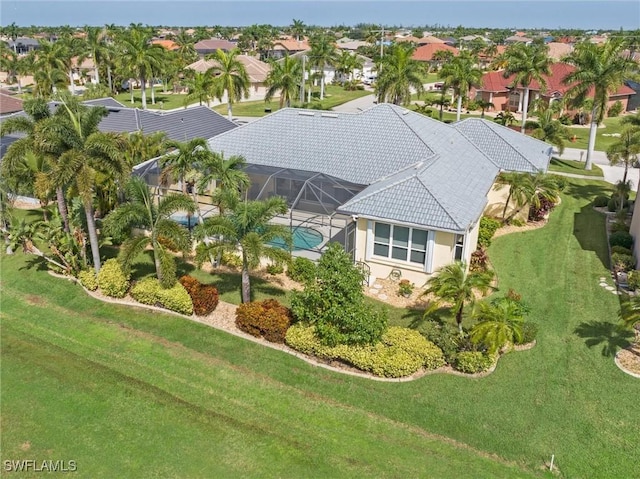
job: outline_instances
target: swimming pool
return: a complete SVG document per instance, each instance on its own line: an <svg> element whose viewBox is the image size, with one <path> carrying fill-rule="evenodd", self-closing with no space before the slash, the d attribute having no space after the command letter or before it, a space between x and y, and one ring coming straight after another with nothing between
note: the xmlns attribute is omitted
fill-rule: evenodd
<svg viewBox="0 0 640 479"><path fill-rule="evenodd" d="M293 250L313 249L322 243L323 239L323 234L313 228L300 226L292 228ZM268 243L271 245L283 249L288 249L284 241L279 238Z"/></svg>

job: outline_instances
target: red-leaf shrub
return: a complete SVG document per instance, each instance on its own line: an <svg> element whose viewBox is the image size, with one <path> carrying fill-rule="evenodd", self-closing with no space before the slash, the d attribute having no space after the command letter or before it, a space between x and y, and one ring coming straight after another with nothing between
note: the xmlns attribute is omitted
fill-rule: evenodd
<svg viewBox="0 0 640 479"><path fill-rule="evenodd" d="M529 213L529 221L540 221L544 219L555 206L555 202L544 197L539 197L540 207L538 208L531 207Z"/></svg>
<svg viewBox="0 0 640 479"><path fill-rule="evenodd" d="M263 337L268 341L278 343L284 343L286 333L291 324L292 320L291 311L274 299L267 299L269 300L259 301L242 304L236 309L236 326L241 330L255 337Z"/></svg>
<svg viewBox="0 0 640 479"><path fill-rule="evenodd" d="M486 271L488 268L488 257L487 253L485 249L480 247L472 253L470 263L470 271Z"/></svg>
<svg viewBox="0 0 640 479"><path fill-rule="evenodd" d="M192 300L194 313L199 316L205 316L214 311L218 304L219 300L219 295L216 287L212 285L201 284L196 278L186 275L179 280L182 285L187 291Z"/></svg>

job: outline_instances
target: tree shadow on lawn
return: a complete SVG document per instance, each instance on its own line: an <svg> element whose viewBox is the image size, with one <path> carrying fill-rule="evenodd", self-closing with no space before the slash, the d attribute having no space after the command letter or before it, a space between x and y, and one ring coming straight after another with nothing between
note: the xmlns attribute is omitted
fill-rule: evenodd
<svg viewBox="0 0 640 479"><path fill-rule="evenodd" d="M569 181L566 187L562 192L577 199L586 199L591 202L595 197L600 195L609 197L613 193L612 186L601 181L599 182L594 181L587 184L577 184Z"/></svg>
<svg viewBox="0 0 640 479"><path fill-rule="evenodd" d="M604 267L608 269L610 266L606 235L606 217L601 213L594 210L591 203L589 203L581 208L580 212L574 214L573 233L583 250L588 251L594 251Z"/></svg>
<svg viewBox="0 0 640 479"><path fill-rule="evenodd" d="M585 343L589 349L602 344L602 355L606 357L613 357L618 350L627 348L630 345L634 335L630 330L622 325L603 321L584 322L579 324L573 332L580 337L586 339Z"/></svg>

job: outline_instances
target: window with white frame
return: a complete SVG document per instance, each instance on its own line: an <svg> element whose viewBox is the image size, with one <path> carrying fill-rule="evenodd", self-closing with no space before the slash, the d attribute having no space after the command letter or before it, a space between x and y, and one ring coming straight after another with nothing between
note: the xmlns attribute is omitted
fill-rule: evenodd
<svg viewBox="0 0 640 479"><path fill-rule="evenodd" d="M463 257L464 243L464 235L456 234L455 236L454 255L454 259L457 261L462 261Z"/></svg>
<svg viewBox="0 0 640 479"><path fill-rule="evenodd" d="M407 227L376 222L374 226L373 251L373 255L399 261L424 265L426 261L428 231Z"/></svg>

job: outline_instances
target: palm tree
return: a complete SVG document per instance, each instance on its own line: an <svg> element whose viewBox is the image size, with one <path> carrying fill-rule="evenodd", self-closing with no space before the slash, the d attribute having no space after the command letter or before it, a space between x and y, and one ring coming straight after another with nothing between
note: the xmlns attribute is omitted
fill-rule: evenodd
<svg viewBox="0 0 640 479"><path fill-rule="evenodd" d="M187 34L184 28L180 28L177 34L173 39L174 43L178 46L176 52L181 61L182 66L189 64L197 59L198 55L195 49L195 40L191 35Z"/></svg>
<svg viewBox="0 0 640 479"><path fill-rule="evenodd" d="M21 57L13 50L8 47L6 43L0 43L0 68L7 73L6 83L17 83L18 89L18 93L22 95L21 75L25 73L27 67L25 59Z"/></svg>
<svg viewBox="0 0 640 479"><path fill-rule="evenodd" d="M476 66L477 60L467 51L463 51L457 56L452 58L451 61L444 65L439 73L440 78L443 79L444 83L453 89L454 93L457 97L457 108L456 121L460 120L463 99L468 93L471 87L480 85L482 77L482 70Z"/></svg>
<svg viewBox="0 0 640 479"><path fill-rule="evenodd" d="M310 40L311 49L308 56L311 65L321 71L322 75L320 78L320 100L324 100L324 95L325 85L324 80L325 76L324 72L326 67L335 64L337 57L337 53L333 38L326 34L315 34Z"/></svg>
<svg viewBox="0 0 640 479"><path fill-rule="evenodd" d="M432 294L444 301L452 304L451 310L455 317L460 332L462 335L462 329L463 309L466 303L475 303L475 291L485 294L490 290L494 275L493 271L468 271L466 264L458 261L441 268L436 273L436 275L430 278L427 283L428 287L424 294Z"/></svg>
<svg viewBox="0 0 640 479"><path fill-rule="evenodd" d="M492 102L486 101L482 99L478 99L476 100L475 101L476 107L481 110L481 118L485 118L485 112L486 110L494 108L495 106Z"/></svg>
<svg viewBox="0 0 640 479"><path fill-rule="evenodd" d="M108 54L108 47L105 41L107 33L103 27L94 27L86 26L84 30L86 34L86 36L82 50L78 58L78 64L80 64L87 58L91 58L94 63L94 80L96 84L100 84L100 67L105 61Z"/></svg>
<svg viewBox="0 0 640 479"><path fill-rule="evenodd" d="M414 48L409 45L403 44L399 44L390 48L383 61L383 67L376 83L378 102L390 102L397 105L407 105L411 102L411 97L413 90L420 96L424 91L423 84L425 80L425 68L423 64L411 58Z"/></svg>
<svg viewBox="0 0 640 479"><path fill-rule="evenodd" d="M451 103L450 99L445 97L445 92L447 88L443 85L441 93L438 98L426 100L432 105L437 105L439 108L439 120L443 122L443 110L445 107L449 107Z"/></svg>
<svg viewBox="0 0 640 479"><path fill-rule="evenodd" d="M87 231L91 247L94 267L97 273L101 265L99 246L94 214L95 183L97 173L102 172L121 181L129 171L121 153L127 149L127 138L117 133L103 133L98 130L98 124L108 113L105 108L83 106L74 98L65 98L56 113L42 133L52 151L63 151L54 169L57 187L73 183L83 204L87 223Z"/></svg>
<svg viewBox="0 0 640 479"><path fill-rule="evenodd" d="M147 109L146 94L146 85L148 80L153 78L157 72L161 69L164 57L164 48L160 45L151 43L152 34L147 30L136 27L132 27L125 32L119 39L119 60L123 67L127 72L131 72L140 82L142 103L142 109Z"/></svg>
<svg viewBox="0 0 640 479"><path fill-rule="evenodd" d="M69 45L62 41L53 43L46 40L39 40L39 46L36 53L31 51L32 59L32 70L34 73L34 79L39 90L43 96L50 94L56 91L57 87L62 86L64 76L70 71L71 57L73 56L69 49Z"/></svg>
<svg viewBox="0 0 640 479"><path fill-rule="evenodd" d="M613 167L622 163L624 167L624 172L622 182L626 184L627 180L628 168L637 162L640 151L640 128L632 126L627 126L622 130L620 138L607 149L607 157Z"/></svg>
<svg viewBox="0 0 640 479"><path fill-rule="evenodd" d="M622 118L620 123L624 125L629 125L637 127L640 127L640 111L638 111L634 114L625 116Z"/></svg>
<svg viewBox="0 0 640 479"><path fill-rule="evenodd" d="M604 116L610 95L616 92L623 83L630 71L638 67L633 61L622 54L625 46L622 38L612 38L602 45L593 44L587 41L577 44L572 54L564 60L575 67L574 71L570 73L564 78L563 83L570 86L566 95L572 100L573 104L582 104L586 98L593 97L593 103L585 169L590 170L592 166L592 156L595 146L597 128Z"/></svg>
<svg viewBox="0 0 640 479"><path fill-rule="evenodd" d="M157 132L146 135L142 132L138 131L129 135L127 149L124 154L128 166L131 168L146 160L160 156L166 151L165 145L167 140L167 136L165 132Z"/></svg>
<svg viewBox="0 0 640 479"><path fill-rule="evenodd" d="M125 268L129 268L132 263L147 246L152 246L156 276L163 287L168 288L174 285L176 281L176 269L173 251L179 251L186 253L191 247L191 238L188 230L170 218L172 214L181 211L185 211L189 214L193 214L196 208L193 199L183 194L175 194L162 197L156 204L148 186L142 178L133 176L128 182L127 189L129 200L118 207L105 218L104 223L106 232L117 237L130 232L132 227L143 228L149 231L149 235L142 233L127 239L122 246L118 258Z"/></svg>
<svg viewBox="0 0 640 479"><path fill-rule="evenodd" d="M554 110L550 107L546 107L542 106L536 111L537 120L532 122L530 121L527 126L534 128L530 136L552 144L556 146L560 155L563 153L564 149L565 140L569 138L569 129L561 123L558 119L554 118Z"/></svg>
<svg viewBox="0 0 640 479"><path fill-rule="evenodd" d="M237 192L244 190L249 186L250 182L248 175L243 170L246 165L246 161L244 157L240 156L232 156L226 159L223 153L211 152L199 161L199 170L202 174L198 186L198 191L204 192L209 186L213 184L213 189L228 189Z"/></svg>
<svg viewBox="0 0 640 479"><path fill-rule="evenodd" d="M513 216L517 215L522 209L526 205L534 209L540 209L541 199L545 199L554 203L558 201L559 193L558 182L554 175L539 171L533 174L524 173L525 177L521 189L522 197L524 201L515 212Z"/></svg>
<svg viewBox="0 0 640 479"><path fill-rule="evenodd" d="M490 354L493 354L505 345L522 340L523 334L522 328L524 321L521 311L521 307L516 302L503 297L502 299L491 304L484 302L479 303L479 309L473 313L474 320L476 318L479 322L473 326L470 333L470 337L473 342L477 344L483 344L488 350Z"/></svg>
<svg viewBox="0 0 640 479"><path fill-rule="evenodd" d="M509 188L502 214L502 220L505 224L508 221L506 217L507 209L512 199L515 204L516 212L526 204L525 191L525 185L527 173L513 172L503 172L498 177L494 186L494 190L499 190L506 186Z"/></svg>
<svg viewBox="0 0 640 479"><path fill-rule="evenodd" d="M514 75L512 87L519 86L524 87L524 94L522 110L522 121L521 132L524 133L529 103L530 84L534 81L537 81L543 91L546 87L545 75L550 75L550 66L552 61L548 55L548 47L541 43L537 43L530 45L526 45L522 43L517 43L506 49L504 57L506 63L506 67L503 73L504 77L507 78Z"/></svg>
<svg viewBox="0 0 640 479"><path fill-rule="evenodd" d="M189 91L184 100L184 104L185 108L192 102L197 100L201 106L204 101L207 105L216 95L216 83L215 79L211 73L208 71L204 73L195 72L194 75L186 80Z"/></svg>
<svg viewBox="0 0 640 479"><path fill-rule="evenodd" d="M614 191L618 198L618 212L622 211L625 207L625 202L628 200L630 192L632 191L632 186L631 181L625 181L619 180L614 187Z"/></svg>
<svg viewBox="0 0 640 479"><path fill-rule="evenodd" d="M362 71L363 65L363 61L358 55L344 49L337 58L335 65L335 73L342 76L342 81L343 85L346 77L348 81L351 81L353 73L356 69Z"/></svg>
<svg viewBox="0 0 640 479"><path fill-rule="evenodd" d="M241 250L242 258L242 303L251 302L250 270L258 266L262 257L268 258L278 262L284 262L291 256L288 252L280 248L268 246L267 243L278 238L283 239L289 246L291 242L291 232L288 227L269 223L276 215L286 213L288 208L285 199L278 197L272 197L264 201L242 201L236 196L229 206L228 214L208 218L194 229L194 237L199 240L216 235L222 238L218 241L200 244L197 249L197 260L200 264L222 249L233 251Z"/></svg>
<svg viewBox="0 0 640 479"><path fill-rule="evenodd" d="M265 103L270 102L276 93L280 92L279 108L281 108L285 105L289 107L293 98L298 94L299 86L302 76L302 65L298 59L286 55L281 61L271 61L271 69L266 79L266 83L267 89L265 97Z"/></svg>
<svg viewBox="0 0 640 479"><path fill-rule="evenodd" d="M300 37L304 35L305 31L305 25L303 21L302 20L292 19L292 24L290 29L292 34L296 36L296 40L299 42L300 41Z"/></svg>
<svg viewBox="0 0 640 479"><path fill-rule="evenodd" d="M249 97L249 87L250 81L244 64L237 58L240 52L237 48L226 53L220 49L206 58L216 60L215 65L209 70L214 76L218 85L217 88L217 95L220 101L226 92L227 98L227 108L229 120L232 120L232 104L240 99Z"/></svg>
<svg viewBox="0 0 640 479"><path fill-rule="evenodd" d="M499 111L494 120L504 126L508 126L512 124L516 121L515 117L512 112L507 110L508 111Z"/></svg>
<svg viewBox="0 0 640 479"><path fill-rule="evenodd" d="M186 175L195 170L196 166L207 156L211 154L205 139L201 138L195 138L185 142L170 140L165 143L165 147L171 151L159 159L159 163L162 169L160 180L162 184L168 184L170 178L177 179L181 185L182 193L186 195L187 191Z"/></svg>

